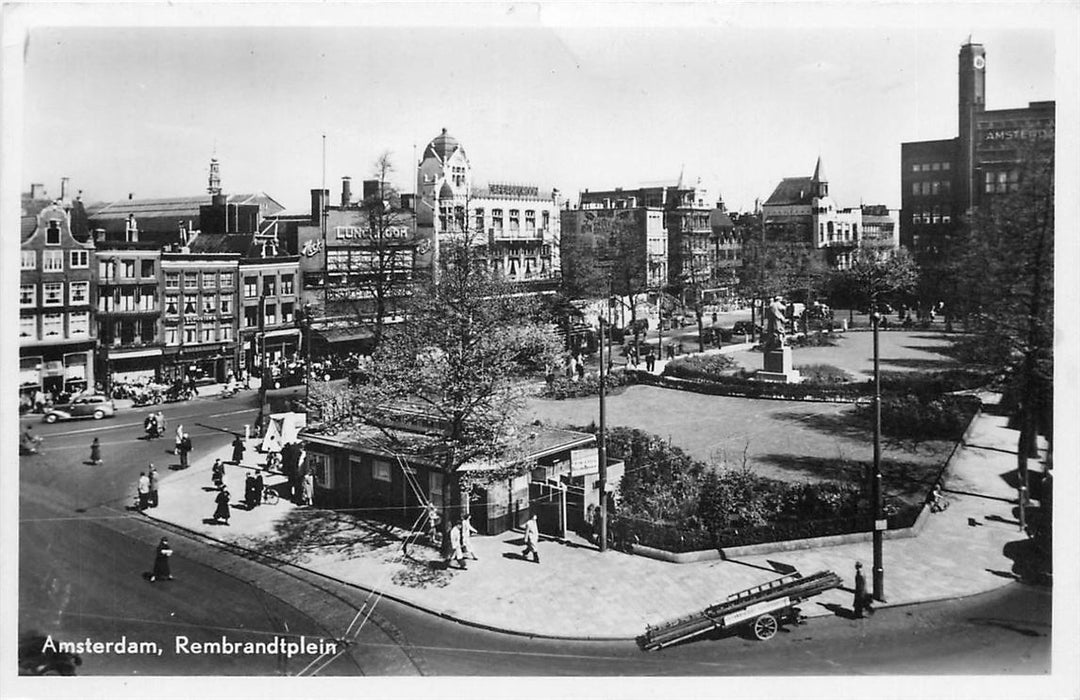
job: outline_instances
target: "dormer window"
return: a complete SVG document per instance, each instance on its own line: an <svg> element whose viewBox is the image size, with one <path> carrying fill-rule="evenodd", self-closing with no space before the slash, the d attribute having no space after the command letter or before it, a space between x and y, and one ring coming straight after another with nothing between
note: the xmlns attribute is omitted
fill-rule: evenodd
<svg viewBox="0 0 1080 700"><path fill-rule="evenodd" d="M61 245L61 236L60 238L61 231L59 221L55 220L50 220L46 229L46 245Z"/></svg>

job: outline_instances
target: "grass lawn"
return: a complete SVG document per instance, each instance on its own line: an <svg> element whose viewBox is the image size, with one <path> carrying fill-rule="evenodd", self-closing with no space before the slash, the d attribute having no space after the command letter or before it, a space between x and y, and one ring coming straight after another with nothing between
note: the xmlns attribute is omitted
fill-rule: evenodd
<svg viewBox="0 0 1080 700"><path fill-rule="evenodd" d="M872 431L853 420L854 407L848 404L769 400L714 396L639 385L607 400L607 425L635 427L665 437L698 459L738 467L745 456L748 465L759 475L784 480L835 480L862 481L865 466L873 461ZM936 440L916 444L884 441L882 453L887 496L910 502L920 501L952 447L952 442ZM934 332L895 332L881 333L882 370L926 371L954 366L953 360L937 351L948 346L948 337ZM794 353L795 364L831 364L860 377L872 371L872 333L846 333L838 347L797 349ZM526 418L564 426L582 426L598 421L598 398L559 400L529 399ZM737 359L756 369L761 367L761 354L746 351Z"/></svg>

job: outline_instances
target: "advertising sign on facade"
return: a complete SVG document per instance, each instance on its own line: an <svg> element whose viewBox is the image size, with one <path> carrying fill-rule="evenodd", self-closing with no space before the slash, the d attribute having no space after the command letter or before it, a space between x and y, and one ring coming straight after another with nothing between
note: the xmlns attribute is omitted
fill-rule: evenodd
<svg viewBox="0 0 1080 700"><path fill-rule="evenodd" d="M596 448L584 448L571 451L571 475L574 477L599 473L599 456Z"/></svg>

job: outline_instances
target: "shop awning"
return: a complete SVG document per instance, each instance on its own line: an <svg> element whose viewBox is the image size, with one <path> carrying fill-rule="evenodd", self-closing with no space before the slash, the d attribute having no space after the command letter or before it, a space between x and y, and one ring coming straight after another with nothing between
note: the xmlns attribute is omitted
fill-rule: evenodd
<svg viewBox="0 0 1080 700"><path fill-rule="evenodd" d="M266 339L270 339L282 337L299 335L299 329L291 328L293 329L281 329L265 332L264 336Z"/></svg>
<svg viewBox="0 0 1080 700"><path fill-rule="evenodd" d="M371 330L364 328L334 328L330 329L313 329L313 333L321 338L328 343L339 343L362 340L369 340L374 338L374 334Z"/></svg>
<svg viewBox="0 0 1080 700"><path fill-rule="evenodd" d="M158 356L162 355L162 347L154 348L130 350L108 349L108 357L111 359L120 359Z"/></svg>

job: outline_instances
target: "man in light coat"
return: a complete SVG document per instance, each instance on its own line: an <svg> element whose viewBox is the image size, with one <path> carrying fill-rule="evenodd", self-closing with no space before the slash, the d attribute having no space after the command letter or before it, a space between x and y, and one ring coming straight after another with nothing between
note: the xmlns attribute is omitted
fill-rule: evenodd
<svg viewBox="0 0 1080 700"><path fill-rule="evenodd" d="M532 514L526 524L524 537L525 549L522 554L523 558L527 558L531 552L535 563L540 562L537 546L539 538L537 519L536 515Z"/></svg>

